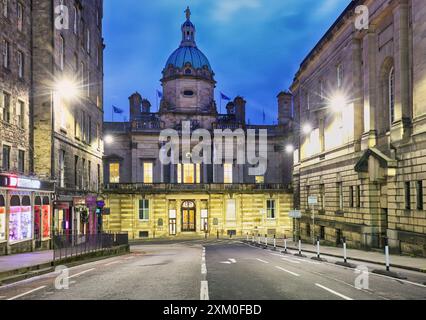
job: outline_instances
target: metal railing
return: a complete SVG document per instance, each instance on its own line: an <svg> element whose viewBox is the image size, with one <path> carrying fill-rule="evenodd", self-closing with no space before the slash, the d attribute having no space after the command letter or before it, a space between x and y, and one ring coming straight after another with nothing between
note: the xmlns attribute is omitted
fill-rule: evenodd
<svg viewBox="0 0 426 320"><path fill-rule="evenodd" d="M53 262L60 260L83 255L89 253L112 248L116 246L127 245L128 243L128 233L98 233L100 234L72 235L63 234L59 235L54 235L52 239L53 247Z"/></svg>

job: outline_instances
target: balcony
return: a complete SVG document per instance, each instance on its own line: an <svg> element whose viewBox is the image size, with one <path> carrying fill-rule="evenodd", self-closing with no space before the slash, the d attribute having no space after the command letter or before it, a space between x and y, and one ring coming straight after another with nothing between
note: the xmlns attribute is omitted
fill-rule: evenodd
<svg viewBox="0 0 426 320"><path fill-rule="evenodd" d="M166 184L162 183L156 184L132 183L120 183L118 184L106 184L103 191L107 193L133 193L137 192L160 193L187 192L197 192L201 193L212 192L247 192L255 193L271 191L278 191L286 193L291 193L291 186L283 184L219 184L215 183L209 184Z"/></svg>

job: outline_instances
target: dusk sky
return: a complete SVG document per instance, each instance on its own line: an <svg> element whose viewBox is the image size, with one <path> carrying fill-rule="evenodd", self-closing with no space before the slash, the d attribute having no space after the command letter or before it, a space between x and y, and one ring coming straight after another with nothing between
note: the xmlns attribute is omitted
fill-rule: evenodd
<svg viewBox="0 0 426 320"><path fill-rule="evenodd" d="M198 47L208 58L216 75L216 101L219 109L221 92L233 98L239 94L247 100L247 117L252 124L263 124L263 109L266 114L266 123L275 123L277 116L277 94L282 90L288 89L301 62L351 0L158 0L154 1L126 0L115 1L105 0L104 34L106 46L105 55L105 120L110 122L112 105L126 110L124 115L128 120L128 98L133 92L138 91L153 104L153 111L157 111L156 90L161 90L161 72L169 55L180 45L181 35L180 25L185 21L184 11L189 4L192 12L191 19L197 29L196 39ZM123 121L123 115L114 115L114 121ZM226 101L221 105L224 114Z"/></svg>

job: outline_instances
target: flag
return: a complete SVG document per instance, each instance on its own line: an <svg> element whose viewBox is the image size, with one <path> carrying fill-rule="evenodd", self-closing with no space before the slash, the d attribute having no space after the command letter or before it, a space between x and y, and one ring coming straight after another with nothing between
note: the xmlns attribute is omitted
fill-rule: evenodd
<svg viewBox="0 0 426 320"><path fill-rule="evenodd" d="M158 90L157 89L157 94L158 98L162 99L163 97L163 93Z"/></svg>
<svg viewBox="0 0 426 320"><path fill-rule="evenodd" d="M114 106L113 107L113 112L119 114L123 114L124 112L125 111L121 109Z"/></svg>
<svg viewBox="0 0 426 320"><path fill-rule="evenodd" d="M264 124L266 120L266 115L264 109L263 111L263 120Z"/></svg>
<svg viewBox="0 0 426 320"><path fill-rule="evenodd" d="M224 100L229 101L232 99L230 98L221 92L221 99Z"/></svg>

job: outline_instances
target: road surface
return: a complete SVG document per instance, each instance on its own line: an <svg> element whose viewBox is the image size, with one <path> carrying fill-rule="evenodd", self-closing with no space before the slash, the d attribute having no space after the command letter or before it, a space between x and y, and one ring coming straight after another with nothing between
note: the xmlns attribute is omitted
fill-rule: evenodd
<svg viewBox="0 0 426 320"><path fill-rule="evenodd" d="M61 273L52 273L6 286L0 288L0 300L208 300L381 300L426 299L426 274L397 270L407 276L407 280L399 280L366 272L384 267L366 264L359 267L359 271L334 265L335 260L327 258L328 262L318 262L311 259L312 255L301 257L261 249L239 241L228 240L200 241L170 243L155 243L132 246L131 253L124 256L110 258L72 268ZM368 284L361 289L357 288L357 286Z"/></svg>

